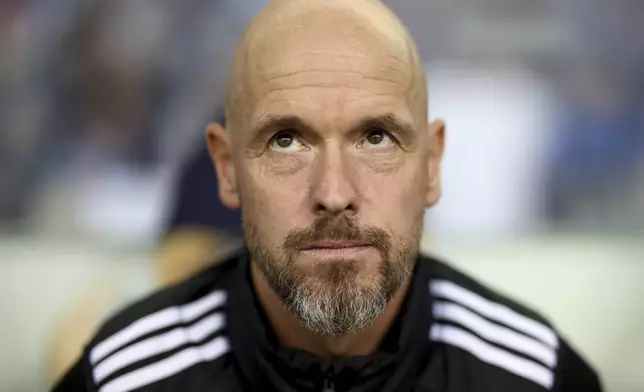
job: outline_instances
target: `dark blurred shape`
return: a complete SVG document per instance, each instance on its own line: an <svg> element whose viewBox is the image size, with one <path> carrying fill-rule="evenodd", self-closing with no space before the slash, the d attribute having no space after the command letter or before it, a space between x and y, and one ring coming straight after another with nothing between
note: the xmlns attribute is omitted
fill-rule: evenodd
<svg viewBox="0 0 644 392"><path fill-rule="evenodd" d="M240 212L231 210L222 205L219 198L218 184L213 164L204 141L198 147L195 154L191 156L187 163L180 172L176 186L175 197L171 204L170 217L166 233L170 234L176 230L187 227L198 227L217 230L236 236L242 236L241 216Z"/></svg>
<svg viewBox="0 0 644 392"><path fill-rule="evenodd" d="M180 170L174 190L174 197L171 203L168 225L160 244L157 268L158 277L161 284L169 284L177 282L218 261L221 256L241 242L243 235L240 212L229 209L222 204L219 197L218 183L215 170L205 143L201 140L194 153Z"/></svg>

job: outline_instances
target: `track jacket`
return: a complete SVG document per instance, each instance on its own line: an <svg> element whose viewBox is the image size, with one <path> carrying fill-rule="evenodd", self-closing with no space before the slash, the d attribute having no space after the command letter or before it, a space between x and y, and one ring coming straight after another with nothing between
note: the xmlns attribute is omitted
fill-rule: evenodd
<svg viewBox="0 0 644 392"><path fill-rule="evenodd" d="M225 261L176 286L161 291L130 306L106 322L87 346L82 357L55 388L53 392L239 392L243 391L316 392L545 392L601 392L598 376L543 317L495 292L440 261L426 256L419 256L410 288L401 311L374 355L327 360L307 352L279 345L256 298L250 281L248 252L240 251Z"/></svg>

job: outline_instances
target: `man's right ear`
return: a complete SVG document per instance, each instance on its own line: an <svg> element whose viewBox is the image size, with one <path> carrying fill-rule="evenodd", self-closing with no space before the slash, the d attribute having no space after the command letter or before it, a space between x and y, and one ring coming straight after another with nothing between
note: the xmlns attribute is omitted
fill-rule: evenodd
<svg viewBox="0 0 644 392"><path fill-rule="evenodd" d="M241 206L234 166L232 156L232 145L230 136L220 124L216 123L210 123L207 128L207 142L210 156L215 166L219 188L219 196L223 205L232 209L237 209Z"/></svg>

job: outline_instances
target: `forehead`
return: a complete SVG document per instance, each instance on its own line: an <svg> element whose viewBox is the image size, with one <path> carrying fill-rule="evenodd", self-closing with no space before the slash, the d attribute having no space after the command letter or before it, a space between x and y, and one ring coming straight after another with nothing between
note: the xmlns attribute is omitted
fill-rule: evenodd
<svg viewBox="0 0 644 392"><path fill-rule="evenodd" d="M293 26L272 32L270 37L264 37L258 45L252 48L250 70L247 74L249 85L247 110L253 123L267 115L280 114L291 114L298 111L333 114L341 117L380 114L375 112L386 110L400 112L409 111L410 90L413 82L411 66L407 49L402 43L384 32L375 29L367 23L357 23L341 14L325 15L317 14Z"/></svg>

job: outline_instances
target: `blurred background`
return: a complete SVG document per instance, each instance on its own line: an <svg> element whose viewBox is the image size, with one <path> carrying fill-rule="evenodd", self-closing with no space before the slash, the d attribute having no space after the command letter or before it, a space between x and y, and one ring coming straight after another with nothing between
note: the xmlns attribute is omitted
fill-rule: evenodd
<svg viewBox="0 0 644 392"><path fill-rule="evenodd" d="M199 266L187 268L188 259L199 260L235 246L239 240L238 216L218 205L215 178L204 150L206 123L223 119L225 80L234 47L244 27L267 1L197 0L1 0L0 5L0 370L0 391L44 391L76 355L95 326L112 311L159 286L181 278ZM545 313L602 374L607 390L617 392L644 391L644 95L644 2L640 0L387 0L412 33L427 66L431 117L444 117L448 126L443 202L427 214L423 247Z"/></svg>

